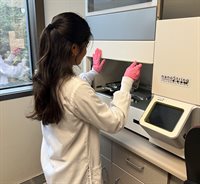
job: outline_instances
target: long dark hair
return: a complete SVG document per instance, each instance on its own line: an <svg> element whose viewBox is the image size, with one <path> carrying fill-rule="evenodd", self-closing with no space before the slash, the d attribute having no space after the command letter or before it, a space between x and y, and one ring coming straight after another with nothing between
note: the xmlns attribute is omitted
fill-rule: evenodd
<svg viewBox="0 0 200 184"><path fill-rule="evenodd" d="M71 12L67 12L58 15L53 18L51 23L44 29L41 35L40 40L39 59L37 65L37 71L33 78L34 111L28 118L36 119L37 120L42 121L43 125L46 125L55 123L59 123L63 116L63 106L59 94L59 90L64 80L68 80L75 75L73 71L74 60L72 60L72 54L71 50L73 44L77 44L80 49L80 53L84 45L84 44L88 43L91 36L91 32L89 27L87 23L83 18L76 14Z"/></svg>

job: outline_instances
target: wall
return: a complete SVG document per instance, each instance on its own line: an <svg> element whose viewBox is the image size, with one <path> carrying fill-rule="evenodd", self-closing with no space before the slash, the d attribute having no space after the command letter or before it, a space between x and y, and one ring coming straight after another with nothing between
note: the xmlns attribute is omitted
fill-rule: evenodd
<svg viewBox="0 0 200 184"><path fill-rule="evenodd" d="M83 0L50 0L44 0L45 6L45 20L46 24L49 24L51 21L52 17L60 13L67 11L71 11L78 14L82 16L84 16L85 9L84 4L85 6L85 1Z"/></svg>
<svg viewBox="0 0 200 184"><path fill-rule="evenodd" d="M45 8L45 24L48 25L51 21L54 16L60 13L68 11L71 12L69 11L76 13L81 16L84 17L85 15L85 0L56 0L58 1L52 0L44 0ZM81 73L83 70L87 70L85 69L84 68L84 63L85 61L86 63L85 58L81 64L80 65L80 69L79 67L75 67L75 70L77 74Z"/></svg>
<svg viewBox="0 0 200 184"><path fill-rule="evenodd" d="M40 122L31 121L25 117L31 110L30 105L32 102L32 97L25 97L11 100L1 101L0 104L0 184L8 184L17 183L21 182L38 175L42 173L39 158L40 160L40 151L39 153L41 142Z"/></svg>
<svg viewBox="0 0 200 184"><path fill-rule="evenodd" d="M17 184L27 180L38 175L42 173L40 162L40 151L41 139L40 122L35 122L30 120L25 117L27 113L31 110L32 97L25 97L21 98L3 101L0 102L0 184ZM66 11L72 11L84 16L84 0L44 0L45 6L45 19L46 25L51 21L52 17L59 13Z"/></svg>

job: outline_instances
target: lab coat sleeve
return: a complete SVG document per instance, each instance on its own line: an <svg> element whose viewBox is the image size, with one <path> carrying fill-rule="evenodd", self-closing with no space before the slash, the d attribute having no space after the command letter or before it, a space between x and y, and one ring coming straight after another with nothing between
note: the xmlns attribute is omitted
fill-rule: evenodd
<svg viewBox="0 0 200 184"><path fill-rule="evenodd" d="M5 60L6 63L11 64L16 56L15 55L11 53Z"/></svg>
<svg viewBox="0 0 200 184"><path fill-rule="evenodd" d="M88 71L90 72L81 73L79 76L80 78L86 81L91 85L93 80L94 80L95 76L99 73L97 72L96 71L92 69L93 70Z"/></svg>
<svg viewBox="0 0 200 184"><path fill-rule="evenodd" d="M5 63L0 63L0 73L8 77L18 77L20 76L22 72L24 67L22 63L19 63L17 66L9 65Z"/></svg>
<svg viewBox="0 0 200 184"><path fill-rule="evenodd" d="M85 122L91 124L101 130L108 131L106 132L114 133L118 131L123 128L126 120L127 116L128 109L130 105L130 101L131 97L129 92L125 91L118 91L114 93L113 99L109 107L106 103L105 103L99 99L94 90L86 83L85 84L80 86L74 93L72 100L75 115L80 119Z"/></svg>

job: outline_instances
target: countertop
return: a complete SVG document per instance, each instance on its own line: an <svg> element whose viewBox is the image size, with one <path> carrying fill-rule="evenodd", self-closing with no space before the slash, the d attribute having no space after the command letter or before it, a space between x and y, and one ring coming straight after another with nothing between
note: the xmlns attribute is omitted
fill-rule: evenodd
<svg viewBox="0 0 200 184"><path fill-rule="evenodd" d="M130 151L138 155L151 163L164 170L172 175L176 176L178 178L183 181L185 181L187 177L186 170L185 161L181 158L170 153L156 146L151 143L145 138L130 131L126 129L124 129L119 132L115 134L110 134L103 131L101 131L101 134L115 142L119 144Z"/></svg>

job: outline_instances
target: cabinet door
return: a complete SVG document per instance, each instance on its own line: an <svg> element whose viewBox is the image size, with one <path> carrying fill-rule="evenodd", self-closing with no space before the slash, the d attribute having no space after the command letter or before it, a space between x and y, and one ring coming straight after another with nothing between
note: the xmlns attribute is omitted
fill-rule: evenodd
<svg viewBox="0 0 200 184"><path fill-rule="evenodd" d="M182 181L174 176L173 175L169 175L169 182L167 183L172 184L184 184L184 181Z"/></svg>
<svg viewBox="0 0 200 184"><path fill-rule="evenodd" d="M112 143L109 139L104 136L100 135L100 149L101 155L102 155L108 159L111 160L111 143Z"/></svg>
<svg viewBox="0 0 200 184"><path fill-rule="evenodd" d="M99 40L120 41L154 41L155 39L156 17L156 7L150 7L148 8L141 8L143 9L125 11L114 13L102 14L94 16L86 16L86 19L91 29L93 36L94 40Z"/></svg>
<svg viewBox="0 0 200 184"><path fill-rule="evenodd" d="M121 168L127 172L131 175L137 178L141 181L148 184L148 183L159 184L167 184L168 180L168 173L164 171L156 166L148 162L142 158L135 154L118 145L114 143L113 142L112 151L112 162L113 162Z"/></svg>
<svg viewBox="0 0 200 184"><path fill-rule="evenodd" d="M136 178L132 176L126 172L116 165L117 164L112 163L112 168L111 166L112 172L112 178L111 183L114 184L144 184Z"/></svg>
<svg viewBox="0 0 200 184"><path fill-rule="evenodd" d="M111 184L111 161L106 158L103 156L101 156L102 170L102 172L103 184Z"/></svg>

